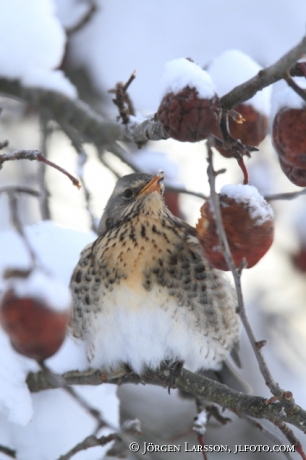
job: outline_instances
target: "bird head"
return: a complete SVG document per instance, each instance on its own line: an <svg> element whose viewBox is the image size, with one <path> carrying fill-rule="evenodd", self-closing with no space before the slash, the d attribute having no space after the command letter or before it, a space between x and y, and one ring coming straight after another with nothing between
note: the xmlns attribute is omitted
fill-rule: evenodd
<svg viewBox="0 0 306 460"><path fill-rule="evenodd" d="M135 173L124 176L118 180L112 193L107 203L98 227L98 234L101 235L111 228L135 217L140 214L157 215L166 208L163 198L164 186L163 182L164 176L163 170L155 176L143 173Z"/></svg>

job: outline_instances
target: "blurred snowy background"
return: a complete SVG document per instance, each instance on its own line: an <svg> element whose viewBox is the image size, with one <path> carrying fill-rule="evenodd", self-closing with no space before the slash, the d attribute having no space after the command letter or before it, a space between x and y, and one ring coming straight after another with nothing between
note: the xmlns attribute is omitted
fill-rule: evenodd
<svg viewBox="0 0 306 460"><path fill-rule="evenodd" d="M24 85L54 89L72 98L79 97L107 119L114 119L118 116L109 91L119 81L126 81L135 69L137 78L130 87L130 94L138 112L151 115L158 109L162 88L161 80L165 62L180 57L191 57L203 67L225 50L237 49L247 54L263 67L270 65L300 41L305 32L306 18L306 0L201 0L152 2L139 0L99 0L91 19L78 30L72 31L95 3L85 0L0 0L0 78L20 79ZM243 286L248 313L258 339L268 339L264 352L275 379L284 388L293 392L297 403L306 408L305 380L306 376L306 291L305 274L293 263L292 254L298 254L306 245L306 198L301 197L293 201L272 202L276 217L276 235L272 249L255 267L243 274ZM24 383L25 372L36 367L29 360L18 357L11 349L4 333L0 331L2 344L0 354L0 443L16 451L16 458L23 460L54 460L92 432L93 421L58 389L30 396ZM26 185L38 190L44 178L49 197L43 216L54 222L38 224L43 219L38 202L34 197L19 196L20 219L24 225L33 226L26 231L41 260L66 284L81 249L94 238L83 192L71 186L66 177L50 168L44 172L36 162L17 161L4 164L0 174L0 185ZM108 386L81 389L84 398L101 410L113 427L126 418L139 418L143 424L144 435L142 441L181 444L186 440L196 444L196 439L191 430L195 409L194 402L180 400L174 390L170 397L164 389L128 385L119 388ZM0 142L8 139L10 144L7 152L17 149L41 149L52 160L73 174L78 175L80 163L70 141L54 123L47 123L48 113L38 114L36 110L21 102L2 96L0 100ZM145 151L135 152L131 146L126 146L136 164L151 173L163 168L169 182L197 192L208 193L204 142L192 144L168 140L147 144ZM87 159L84 169L84 179L91 196L90 204L94 218L99 218L116 180L116 174L123 175L131 170L111 152L104 152L101 162L93 145L85 144ZM246 161L251 183L263 194L286 192L298 190L282 173L268 135L252 158ZM20 241L12 229L7 196L0 192L0 269L27 264L27 256ZM208 427L207 443L215 444L269 444L264 435L227 412L234 421L223 428L214 422ZM249 344L242 331L241 351L243 367L242 374L253 387L255 394L269 396ZM85 368L82 350L78 350L69 341L48 364L59 372L73 368ZM218 177L218 188L227 183L241 183L242 175L235 160L215 154L216 167L227 167L227 173ZM202 200L188 195L180 195L176 205L189 224L196 225ZM74 455L75 460L102 458L107 449L96 448ZM201 458L201 454L189 453L187 458ZM306 444L305 435L297 433L302 443ZM281 83L272 88L274 93L281 89ZM165 454L158 453L152 458L164 458ZM0 460L10 457L0 452ZM270 458L272 454L262 454L260 458Z"/></svg>

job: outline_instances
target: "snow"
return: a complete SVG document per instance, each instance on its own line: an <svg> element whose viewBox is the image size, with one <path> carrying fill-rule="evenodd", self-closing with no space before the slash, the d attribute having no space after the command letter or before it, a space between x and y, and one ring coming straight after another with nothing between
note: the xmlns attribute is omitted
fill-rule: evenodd
<svg viewBox="0 0 306 460"><path fill-rule="evenodd" d="M15 353L10 345L9 340L0 327L0 346L1 350L0 359L0 413L7 417L8 421L14 423L21 425L25 425L30 422L33 412L30 393L25 382L25 374L19 363Z"/></svg>
<svg viewBox="0 0 306 460"><path fill-rule="evenodd" d="M148 149L142 149L140 152L134 153L130 160L135 166L143 172L154 175L156 175L159 169L163 169L165 178L164 180L165 184L170 186L177 187L183 187L183 183L179 178L180 174L178 164L176 163L168 156L164 153L156 151L146 150Z"/></svg>
<svg viewBox="0 0 306 460"><path fill-rule="evenodd" d="M296 206L295 213L293 217L292 218L295 232L297 236L298 243L301 243L303 247L306 247L306 219L305 204L304 202L302 203L298 203Z"/></svg>
<svg viewBox="0 0 306 460"><path fill-rule="evenodd" d="M203 410L199 413L198 413L194 422L194 425L193 430L197 432L198 434L203 435L206 433L207 415L206 411L204 410Z"/></svg>
<svg viewBox="0 0 306 460"><path fill-rule="evenodd" d="M158 82L162 73L165 63L179 56L191 57L202 66L227 49L240 49L264 67L272 64L299 42L305 33L306 0L246 0L235 0L219 2L212 0L191 0L179 3L173 0L165 0L162 4L162 15L160 2L145 2L141 0L104 0L98 1L101 7L90 23L81 31L72 37L69 56L75 68L83 65L88 67L96 86L104 91L114 87L116 82L127 80L133 70L137 70L137 78L129 90L137 110L153 112L159 105L160 88ZM111 94L109 100L111 106Z"/></svg>
<svg viewBox="0 0 306 460"><path fill-rule="evenodd" d="M234 199L238 203L243 203L248 207L250 215L254 221L254 225L260 225L267 221L274 219L274 213L272 207L267 203L262 195L258 192L257 188L251 185L245 185L239 184L237 185L229 184L222 187L220 191L220 195L225 195L230 198Z"/></svg>
<svg viewBox="0 0 306 460"><path fill-rule="evenodd" d="M168 93L172 93L176 94L186 87L195 88L197 91L200 98L205 99L212 99L216 93L215 87L210 77L207 72L203 70L200 66L193 62L192 62L185 58L179 58L166 63L164 73L162 79L162 83L163 87L162 96Z"/></svg>
<svg viewBox="0 0 306 460"><path fill-rule="evenodd" d="M73 27L80 22L80 21L84 16L87 12L89 8L89 2L75 2L75 0L52 0L56 8L56 14L60 21L63 26L67 29Z"/></svg>
<svg viewBox="0 0 306 460"><path fill-rule="evenodd" d="M20 298L26 297L38 300L51 309L58 311L63 311L68 310L71 304L71 295L68 287L47 275L42 270L37 269L32 271L27 278L12 278L8 279L7 285L6 289L13 289L16 296Z"/></svg>
<svg viewBox="0 0 306 460"><path fill-rule="evenodd" d="M280 110L285 109L301 109L306 108L306 102L291 88L287 85L282 85L282 89L278 91L274 91L272 97L272 104L271 115L272 121L276 115ZM296 77L292 79L302 88L306 90L306 81L304 77Z"/></svg>
<svg viewBox="0 0 306 460"><path fill-rule="evenodd" d="M6 45L0 47L0 76L12 79L18 79L25 85L31 87L39 87L60 92L71 98L76 98L77 94L76 89L60 70L54 70L60 65L64 55L66 39L64 31L59 21L55 15L54 6L51 0L10 0L0 0L1 21L0 36L0 42Z"/></svg>
<svg viewBox="0 0 306 460"><path fill-rule="evenodd" d="M39 370L35 361L24 357L15 352L10 345L7 335L0 329L0 426L4 433L0 440L5 445L17 451L17 460L53 460L64 454L87 436L93 433L95 426L95 420L68 395L62 389L45 391L31 395L25 382L28 372ZM97 236L92 232L81 232L56 225L50 221L45 221L33 226L23 228L44 270L48 270L48 277L52 279L53 288L52 301L57 303L56 299L61 299L58 283L66 289L73 269L84 246L93 241ZM75 387L76 391L91 405L101 412L103 417L112 428L117 428L119 417L119 403L116 393L118 388L114 385L105 384L95 387L91 386ZM71 337L66 337L65 342L57 353L45 362L54 372L61 373L73 370L85 370L89 368L83 343L76 343ZM2 232L0 240L0 273L9 268L28 268L30 264L29 256L22 241L17 233L12 230ZM110 445L103 447L96 447L75 455L76 460L93 460L103 457ZM42 282L41 290L50 288L49 279L45 287L46 275L41 279L41 272L35 271L29 285L33 284L35 293ZM97 435L108 434L111 428L103 428ZM0 279L0 293L5 287L7 282Z"/></svg>
<svg viewBox="0 0 306 460"><path fill-rule="evenodd" d="M238 50L234 49L225 51L219 56L213 59L211 63L209 63L207 71L216 85L218 95L221 97L237 86L257 75L262 68L259 64L255 62L252 58ZM256 93L250 100L244 102L245 105L251 105L259 112L267 116L270 114L270 108L271 88L268 87Z"/></svg>
<svg viewBox="0 0 306 460"><path fill-rule="evenodd" d="M12 425L13 438L15 442L15 448L18 452L18 460L54 460L58 458L95 431L96 422L81 406L61 389L41 392L32 395L34 414L32 421L24 427ZM118 410L117 398L115 394L116 386L103 386L97 387L74 388L88 403L102 412L107 412L111 423L118 417L117 408ZM112 444L102 447L91 448L72 457L76 460L94 460L102 458ZM109 434L112 430L105 428L99 431L98 436Z"/></svg>

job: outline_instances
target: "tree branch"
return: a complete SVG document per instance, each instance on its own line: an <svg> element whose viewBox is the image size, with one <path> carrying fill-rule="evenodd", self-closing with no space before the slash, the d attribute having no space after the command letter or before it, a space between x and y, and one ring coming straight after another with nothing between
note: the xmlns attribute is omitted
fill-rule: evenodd
<svg viewBox="0 0 306 460"><path fill-rule="evenodd" d="M65 454L61 456L60 456L58 460L68 460L76 454L81 451L85 450L89 448L100 446L103 446L116 439L116 434L111 434L107 436L105 436L97 437L93 435L89 436L79 443Z"/></svg>
<svg viewBox="0 0 306 460"><path fill-rule="evenodd" d="M39 88L24 87L19 81L0 78L0 93L10 97L19 99L40 110L48 110L48 115L60 125L65 124L72 129L77 131L83 142L88 142L93 144L100 148L106 148L118 141L125 141L134 142L138 145L142 145L150 140L159 140L168 138L159 122L145 119L142 123L138 123L135 118L126 126L117 122L105 121L102 116L95 112L85 103L79 100L73 100L60 93L53 91L49 91Z"/></svg>
<svg viewBox="0 0 306 460"><path fill-rule="evenodd" d="M1 445L0 446L0 452L1 452L5 454L9 457L14 458L16 458L16 451L11 449L5 446Z"/></svg>
<svg viewBox="0 0 306 460"><path fill-rule="evenodd" d="M306 53L306 35L301 41L301 42L279 59L276 63L265 69L260 71L256 76L240 85L236 87L231 91L220 99L221 106L223 110L230 110L239 104L253 97L257 92L281 79L286 78L288 70Z"/></svg>
<svg viewBox="0 0 306 460"><path fill-rule="evenodd" d="M258 396L254 396L246 395L231 389L224 385L209 379L201 375L193 373L183 368L181 376L175 376L175 385L177 388L188 392L199 398L204 398L221 406L254 418L263 418L273 422L277 420L289 423L304 431L306 430L306 411L294 403L290 410L285 410L283 402L278 401L268 404L266 399ZM99 385L105 383L110 383L119 385L127 383L139 384L139 376L132 373L116 375L112 374L108 374L96 369L90 369L85 372L74 371L65 373L61 376L65 381L67 385ZM171 377L169 369L164 367L159 369L154 372L149 370L145 371L141 378L142 383L150 384L167 387L171 384ZM47 380L42 372L28 374L27 382L28 386L31 392L37 392L58 387L55 382L51 382Z"/></svg>
<svg viewBox="0 0 306 460"><path fill-rule="evenodd" d="M69 37L70 36L84 28L91 20L96 12L98 11L98 6L97 2L93 0L89 0L88 5L88 9L85 13L80 19L77 23L70 27L66 28L66 33Z"/></svg>
<svg viewBox="0 0 306 460"><path fill-rule="evenodd" d="M218 196L215 189L215 179L218 173L213 168L213 153L211 147L211 143L209 138L207 145L208 149L208 175L211 194L210 198L214 212L216 225L221 249L227 264L233 276L237 294L238 306L238 313L245 328L259 365L259 367L267 385L274 396L279 396L284 392L275 381L272 376L261 352L261 347L256 340L247 317L245 309L241 285L241 274L242 268L237 270L234 263L223 224Z"/></svg>
<svg viewBox="0 0 306 460"><path fill-rule="evenodd" d="M18 150L8 154L0 154L0 170L1 170L3 163L7 161L21 160L24 159L32 161L36 160L43 163L56 169L68 177L75 186L79 189L81 186L78 180L64 169L54 163L50 161L46 158L37 150Z"/></svg>

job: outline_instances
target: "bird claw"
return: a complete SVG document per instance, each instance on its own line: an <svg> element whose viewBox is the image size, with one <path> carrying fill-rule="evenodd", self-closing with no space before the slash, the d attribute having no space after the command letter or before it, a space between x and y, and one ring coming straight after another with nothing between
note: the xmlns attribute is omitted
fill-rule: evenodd
<svg viewBox="0 0 306 460"><path fill-rule="evenodd" d="M145 385L145 383L142 379L140 375L133 370L128 364L124 363L124 368L126 372L126 375L131 376L135 379L135 382L136 384L141 383L143 385Z"/></svg>

